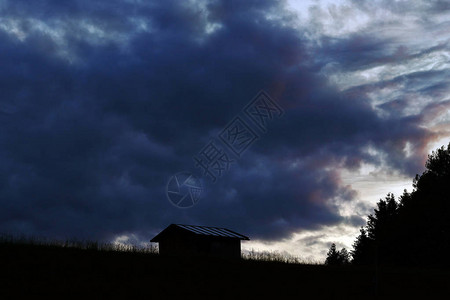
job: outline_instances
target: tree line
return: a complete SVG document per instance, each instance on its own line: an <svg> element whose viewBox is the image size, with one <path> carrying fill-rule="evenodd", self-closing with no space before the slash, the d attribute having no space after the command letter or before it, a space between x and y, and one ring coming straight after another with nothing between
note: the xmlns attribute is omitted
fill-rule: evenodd
<svg viewBox="0 0 450 300"><path fill-rule="evenodd" d="M442 146L429 155L425 165L426 169L421 175L417 174L413 180L413 189L410 193L405 190L397 200L391 192L377 203L373 213L368 216L366 225L361 228L350 253L345 249L337 250L334 243L330 248L325 263L331 265L340 265L350 263L356 265L370 265L381 264L386 265L447 267L450 263L447 258L450 252L450 142L447 147Z"/></svg>

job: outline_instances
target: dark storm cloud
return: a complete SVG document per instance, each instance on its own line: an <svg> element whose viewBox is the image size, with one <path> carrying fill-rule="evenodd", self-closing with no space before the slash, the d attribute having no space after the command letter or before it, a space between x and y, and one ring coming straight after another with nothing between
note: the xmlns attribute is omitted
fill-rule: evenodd
<svg viewBox="0 0 450 300"><path fill-rule="evenodd" d="M256 153L248 153L245 163L231 172L224 180L224 184L211 186L204 203L193 210L196 217L208 224L218 223L233 226L239 225L255 238L284 238L297 229L317 229L320 225L333 224L343 219L337 213L337 208L331 204L327 203L327 199L342 196L348 196L346 189L339 186L339 182L332 172L317 168L314 163L307 163L301 167L273 161L264 156L259 157Z"/></svg>
<svg viewBox="0 0 450 300"><path fill-rule="evenodd" d="M39 1L7 1L1 8L4 19L0 34L0 88L2 92L0 103L0 230L52 236L110 239L117 235L131 233L146 237L170 223L185 223L226 226L262 239L280 239L300 230L316 229L323 225L342 223L360 225L360 217L342 217L332 200L350 201L357 197L350 187L342 185L336 168L358 168L363 161L381 165L381 158L364 150L368 145L390 155L389 165L410 175L417 166L413 159L404 161L403 148L407 140L422 143L429 132L419 126L421 121L417 116L381 118L372 107L363 88L340 92L319 71L330 62L342 62L349 71L386 60L388 40L359 34L335 40L325 38L321 48L311 49L304 32L291 26L292 17L279 6L267 1L220 1L183 3L176 1L135 2L131 1ZM284 116L270 124L270 129L218 183L208 186L204 199L190 210L175 209L166 199L164 188L170 176L179 171L193 169L192 157L261 89L266 89L286 111Z"/></svg>

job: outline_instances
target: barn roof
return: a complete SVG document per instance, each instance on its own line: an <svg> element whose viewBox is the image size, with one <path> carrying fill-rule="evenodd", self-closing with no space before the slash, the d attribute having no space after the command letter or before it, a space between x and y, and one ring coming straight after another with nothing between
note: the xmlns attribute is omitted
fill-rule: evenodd
<svg viewBox="0 0 450 300"><path fill-rule="evenodd" d="M212 236L226 238L230 238L242 240L250 240L248 237L225 228L212 227L206 226L191 225L177 224L171 224L152 239L151 242L159 242L160 238L165 235L170 231L174 230L179 229L188 233L204 236Z"/></svg>

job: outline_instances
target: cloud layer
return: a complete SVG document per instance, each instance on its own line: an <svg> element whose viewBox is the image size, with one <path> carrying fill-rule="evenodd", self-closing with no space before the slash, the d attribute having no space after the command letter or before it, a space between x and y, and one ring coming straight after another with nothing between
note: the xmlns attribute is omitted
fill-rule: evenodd
<svg viewBox="0 0 450 300"><path fill-rule="evenodd" d="M341 205L359 201L358 192L341 180L340 170L358 171L368 164L412 177L422 169L430 143L449 136L449 106L448 21L449 7L442 1L415 1L414 5L385 1L356 1L329 7L311 6L308 17L299 18L283 4L275 4L271 1L77 1L0 1L0 82L2 94L0 101L0 230L63 238L74 237L110 240L127 233L147 238L170 223L183 223L230 227L257 239L278 240L291 237L294 233L340 224L357 227L364 222L359 211L343 215ZM187 170L197 172L192 159L262 88L284 108L284 115L270 123L267 132L213 185L205 178L206 190L200 203L188 210L177 209L166 200L165 189L167 181L176 172ZM347 30L333 29L333 23ZM364 22L355 22L358 15Z"/></svg>

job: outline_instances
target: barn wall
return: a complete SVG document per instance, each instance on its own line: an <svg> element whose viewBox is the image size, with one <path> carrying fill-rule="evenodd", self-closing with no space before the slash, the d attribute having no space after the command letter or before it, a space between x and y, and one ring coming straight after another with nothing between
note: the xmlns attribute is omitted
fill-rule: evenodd
<svg viewBox="0 0 450 300"><path fill-rule="evenodd" d="M215 239L217 240L212 240L210 246L210 253L212 256L231 257L236 258L240 258L241 256L241 247L240 240L234 239Z"/></svg>
<svg viewBox="0 0 450 300"><path fill-rule="evenodd" d="M172 235L166 237L159 242L159 250L161 255L192 256L205 256L216 257L239 258L241 257L241 247L240 240L205 236L190 236Z"/></svg>
<svg viewBox="0 0 450 300"><path fill-rule="evenodd" d="M159 253L162 255L176 256L183 255L194 255L198 252L196 243L193 239L188 237L177 235L173 235L165 238L159 242Z"/></svg>

